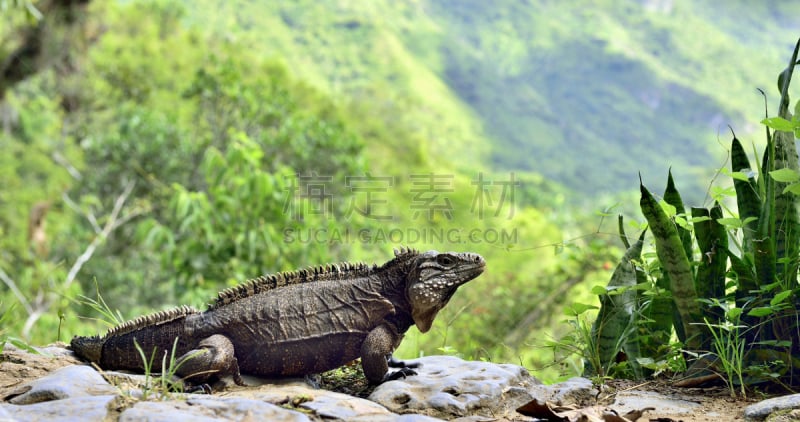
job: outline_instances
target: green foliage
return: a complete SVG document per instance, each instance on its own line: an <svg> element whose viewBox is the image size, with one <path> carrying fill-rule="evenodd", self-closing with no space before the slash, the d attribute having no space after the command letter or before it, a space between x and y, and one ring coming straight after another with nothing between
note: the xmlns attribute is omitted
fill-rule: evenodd
<svg viewBox="0 0 800 422"><path fill-rule="evenodd" d="M663 273L655 276L670 283L655 282L656 286L664 285L676 309L672 324L688 355L699 356L705 352L715 356L733 395L737 384L745 394L744 374L751 368L762 368L774 361L792 362L778 378L780 383L792 385L798 369L792 364L800 353L799 344L783 341L798 336L796 322L800 304L797 300L798 266L800 239L798 208L800 199L787 188L798 181L798 158L793 134L781 120L766 119L768 141L757 178L738 138L734 136L731 147L731 174L739 212L739 216L725 217L720 201L727 192L720 190L712 208L692 208L691 217L687 216L670 173L664 203L659 203L642 184L640 206L655 240L656 257ZM788 88L800 46L799 39L788 66L782 74L780 117L788 121ZM624 304L606 300L601 302L600 316L625 310ZM641 313L633 313L640 318L649 315L647 308L656 305L655 299L664 294L657 290L650 301L640 301ZM609 342L597 353L601 356L617 353L620 343ZM605 334L610 338L619 338L628 330L610 325L614 332ZM656 362L655 350L642 348L647 354L642 362ZM647 339L651 326L645 321L640 336ZM620 266L630 261L631 257L626 254ZM694 247L687 235L693 234ZM609 286L619 283L613 278ZM598 325L605 320L598 316ZM645 268L653 264L645 262Z"/></svg>
<svg viewBox="0 0 800 422"><path fill-rule="evenodd" d="M606 361L602 355L608 354L608 351L601 350L599 345L596 324L591 323L587 317L580 312L575 312L572 319L568 321L571 328L565 335L557 340L546 341L545 345L553 350L555 361L567 362L577 367L575 363L569 361L570 356L579 356L583 361L584 375L590 377L597 383L603 383L611 374L615 375L620 372L616 360ZM613 344L613 350L619 351L621 347L620 341ZM571 368L571 372L580 372L579 368Z"/></svg>
<svg viewBox="0 0 800 422"><path fill-rule="evenodd" d="M17 337L8 334L7 329L9 323L9 319L13 316L12 312L13 305L6 308L2 308L2 303L0 303L0 328L0 353L5 349L5 345L9 343L19 348L35 354L40 352L23 340Z"/></svg>
<svg viewBox="0 0 800 422"><path fill-rule="evenodd" d="M12 11L23 10L28 19L32 21L36 21L43 18L42 14L30 0L2 0L0 3L0 12L9 13Z"/></svg>
<svg viewBox="0 0 800 422"><path fill-rule="evenodd" d="M711 324L706 318L704 321L713 338L712 351L720 364L725 375L725 379L732 397L736 397L736 385L739 386L742 398L746 398L746 389L743 377L744 371L746 338L742 335L741 330L747 327L737 324L739 312L733 312L728 316L735 321L725 321L721 323ZM740 311L739 307L733 310Z"/></svg>
<svg viewBox="0 0 800 422"><path fill-rule="evenodd" d="M640 206L654 236L658 258L664 270L664 274L669 280L668 286L677 310L678 319L673 322L681 327L676 329L682 334L679 338L695 351L702 342L700 327L694 323L696 318L700 313L694 279L694 275L676 226L669 218L644 185L640 185L641 195Z"/></svg>
<svg viewBox="0 0 800 422"><path fill-rule="evenodd" d="M547 354L524 346L546 330L560 332L563 324L551 315L571 294L603 277L603 265L617 251L599 239L571 243L558 257L539 245L562 244L565 230L583 217L564 210L564 189L534 172L516 172L517 190L500 206L501 185L490 185L492 205L481 217L473 208L478 174L491 181L509 180L512 175L492 173L486 161L488 145L473 114L425 63L415 60L404 45L406 35L388 34L368 19L393 24L380 8L367 12L354 32L342 27L356 23L317 21L329 18L326 4L229 3L230 19L261 18L277 21L267 33L244 33L244 25L222 30L201 20L211 8L169 0L148 0L131 2L91 2L82 28L83 43L63 45L70 66L43 69L7 91L0 134L0 271L0 302L18 304L9 311L7 332L36 345L78 334L94 334L121 320L181 304L201 306L223 288L263 274L338 261L384 262L399 243L425 250L472 250L485 256L493 269L455 296L426 336L412 330L397 354L404 358L453 350L467 357L516 360L532 368L549 363ZM418 186L412 176L441 175L453 182L435 199L451 201L453 215L414 216ZM352 204L364 209L364 194L346 183L348 177L391 178L393 185L375 194L374 214L393 214L390 222L352 211ZM39 256L27 233L29 213L39 202L51 204L45 218L49 252ZM332 200L329 212L309 213L314 204L298 177L330 177L323 188ZM342 52L336 67L327 59L306 61L294 43L307 43L319 53ZM385 235L392 230L439 230L445 237L395 240ZM296 234L318 229L353 232L353 240L310 239ZM515 238L503 241L470 240L470 231L497 233L512 230ZM276 42L291 20L310 29ZM411 4L390 5L410 13L403 22L419 15ZM415 52L434 59L437 51L422 43ZM384 235L358 239L359 229ZM15 45L0 44L0 58ZM323 32L338 26L340 39ZM332 74L315 71L325 62ZM229 19L218 8L212 18ZM355 73L344 61L361 65Z"/></svg>
<svg viewBox="0 0 800 422"><path fill-rule="evenodd" d="M632 60L617 45L606 48L571 34L566 44L555 45L556 32L541 37L523 32L534 27L567 34L566 27L524 12L486 19L488 29L462 24L459 9L440 3L375 2L340 4L313 1L275 2L146 0L130 2L91 2L82 31L88 37L80 44L57 44L72 55L66 66L42 71L8 91L0 144L0 267L22 294L3 288L0 301L22 303L11 310L9 330L37 343L56 341L58 314L65 314L64 334L93 333L111 321L189 302L199 306L222 288L265 273L342 260L384 261L390 255L394 240L287 241L284 230L437 229L462 233L462 238L412 241L410 247L477 251L486 257L492 269L454 297L428 336L411 331L397 355L410 357L443 351L496 360L514 360L536 370L552 362L548 353L526 346L548 331L557 337L565 328L554 314L569 299L595 301L586 288L606 278L619 249L589 226L583 212L566 208L566 188L541 177L540 170L554 171L579 189L610 188L622 182L620 165L586 178L587 169L552 156L561 147L584 150L584 157L638 157L660 146L662 133L677 126L672 111L685 117L691 109L665 99L659 112L630 103L677 85L699 109L718 111L718 89L704 86L701 94L689 95L698 83L651 60L628 68ZM513 163L532 171L517 171L516 203L482 219L472 212L477 172L489 173L490 165ZM453 217L414 218L411 175L452 175L453 189L443 195L453 204ZM380 205L396 218L388 223L347 211L347 206L360 198L346 185L347 176L391 177L395 185L380 194ZM329 214L288 213L286 207L297 176L331 176L325 188L334 200ZM50 252L43 257L33 253L26 231L29 212L38 201L52 203L46 218ZM584 81L586 74L562 70L582 68L590 57L600 60L596 71L620 76L608 88L591 79L580 97L566 91ZM473 242L465 237L468 231L516 230L516 243ZM610 99L628 119L643 122L634 134L627 123L595 113L596 102ZM602 140L650 138L623 156ZM102 236L102 230L128 186L133 186L112 231ZM601 40L614 40L621 27L604 12ZM3 26L3 36L0 58L13 49L20 35ZM655 303L664 299L661 285L639 290ZM93 327L74 316L99 314L104 321ZM700 157L705 149L686 141L680 148ZM594 32L598 26L581 13L579 27ZM572 119L584 104L593 104L577 126ZM663 306L644 308L657 325ZM479 43L493 46L483 59L474 54ZM41 315L25 334L23 323L34 315ZM86 299L93 288L101 290L106 298ZM484 16L486 5L476 4L469 12ZM47 297L47 308L38 309L37 297ZM296 206L307 209L311 200L299 198ZM642 53L647 43L636 41L633 50ZM558 375L544 369L543 378L554 381ZM557 75L566 75L568 83L553 83ZM20 9L13 24L24 27ZM685 128L684 136L709 119ZM651 17L635 24L647 29ZM628 363L621 362L620 373L631 370ZM545 153L525 150L534 144ZM477 86L478 77L493 85ZM515 31L494 30L507 24ZM564 241L589 232L593 236Z"/></svg>
<svg viewBox="0 0 800 422"><path fill-rule="evenodd" d="M640 259L645 231L628 249L617 266L605 291L600 296L601 307L593 325L591 335L595 340L591 343L596 343L597 357L592 359L586 369L586 373L604 376L609 375L611 367L616 364L618 355L624 353L636 378L642 378L642 373L637 360L640 356L639 343L636 334L637 328L636 324L637 296L635 288L640 278L634 263Z"/></svg>
<svg viewBox="0 0 800 422"><path fill-rule="evenodd" d="M134 338L134 345L142 360L144 369L145 382L141 390L142 391L141 400L145 401L153 399L162 400L172 400L175 392L182 393L184 385L177 375L181 365L203 351L197 351L179 359L176 356L178 338L176 338L168 355L165 350L160 363L161 373L155 375L153 363L156 357L155 353L147 354Z"/></svg>
<svg viewBox="0 0 800 422"><path fill-rule="evenodd" d="M446 38L440 41L446 78L459 96L476 110L495 143L491 152L494 160L518 168L532 168L582 193L629 188L632 172L640 168L647 180L655 176L648 169L659 168L666 160L672 162L689 199L701 200L706 187L702 182L711 172L705 164L715 159L716 134L725 123L740 125L757 111L752 102L753 86L772 86L772 79L762 71L782 64L782 33L763 30L757 22L772 22L775 16L784 16L779 25L789 31L789 16L797 16L797 8L776 1L762 2L756 7L745 3L729 4L722 10L712 1L675 1L663 6L632 1L608 2L535 3L438 1L432 3L429 14L445 23ZM592 158L572 161L576 149ZM574 86L581 86L581 95L575 95ZM728 67L719 63L738 63Z"/></svg>
<svg viewBox="0 0 800 422"><path fill-rule="evenodd" d="M122 324L124 319L118 309L114 310L108 305L100 293L99 288L96 283L96 299L81 295L78 296L78 301L81 305L86 306L92 309L93 313L98 314L103 318L97 319L109 328Z"/></svg>

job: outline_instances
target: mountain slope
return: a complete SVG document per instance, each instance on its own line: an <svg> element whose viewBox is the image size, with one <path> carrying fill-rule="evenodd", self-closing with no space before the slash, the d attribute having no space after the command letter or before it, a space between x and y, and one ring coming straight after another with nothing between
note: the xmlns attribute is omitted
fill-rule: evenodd
<svg viewBox="0 0 800 422"><path fill-rule="evenodd" d="M800 8L783 2L728 2L724 9L709 1L674 0L570 2L447 0L344 2L325 1L261 2L205 0L190 8L190 21L219 31L220 36L233 37L268 55L279 57L300 77L332 93L377 110L417 133L418 145L372 145L375 161L423 149L445 169L454 166L467 169L492 167L496 171L536 171L584 194L632 189L639 171L655 183L661 183L668 167L673 166L678 181L693 198L700 198L714 166L721 165L725 150L716 140L726 137L729 123L741 136L753 132L764 108L755 88L765 88L774 100L774 78L800 29L794 19Z"/></svg>
<svg viewBox="0 0 800 422"><path fill-rule="evenodd" d="M634 187L638 170L661 183L668 167L673 165L680 182L686 182L697 197L708 177L695 181L700 173L708 175L724 151L716 142L718 132L726 139L728 123L741 134L752 131L764 108L754 88L766 89L774 100L774 75L782 68L800 28L780 2L763 2L755 6L741 2L726 3L727 8L714 7L712 2L553 2L491 3L442 0L431 2L431 13L446 24L451 47L444 50L448 65L445 78L462 99L476 109L493 141L492 158L495 166L534 169L584 192L612 191Z"/></svg>
<svg viewBox="0 0 800 422"><path fill-rule="evenodd" d="M420 142L416 145L373 145L372 157L378 160L414 155L416 149L422 149L446 169L453 165L463 168L479 168L488 154L488 144L482 133L481 122L468 105L463 103L425 59L438 56L437 40L442 31L414 5L389 1L341 3L309 1L285 2L261 2L204 0L187 6L189 21L219 33L268 56L282 59L298 79L309 82L347 102L379 111L381 119L392 120L415 133Z"/></svg>

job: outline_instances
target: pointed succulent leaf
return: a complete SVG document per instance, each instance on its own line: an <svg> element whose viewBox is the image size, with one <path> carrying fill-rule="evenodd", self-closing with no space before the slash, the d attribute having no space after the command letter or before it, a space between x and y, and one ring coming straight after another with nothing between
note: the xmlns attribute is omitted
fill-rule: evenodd
<svg viewBox="0 0 800 422"><path fill-rule="evenodd" d="M701 258L696 272L695 283L698 297L705 299L712 299L722 300L725 295L725 277L727 265L727 256L725 251L728 245L727 231L725 226L719 223L722 218L722 209L718 203L710 209L700 208L692 208L692 216L708 215L710 219L704 222L695 224L695 236L701 254ZM705 317L716 322L721 320L723 316L720 308L712 307L707 310ZM738 219L733 219L738 223Z"/></svg>
<svg viewBox="0 0 800 422"><path fill-rule="evenodd" d="M677 214L686 215L686 210L682 198L676 186L670 169L668 173L667 185L665 190L663 200L667 203L671 205L675 208L675 213L669 216L671 217ZM677 230L686 255L691 261L692 251L692 245L691 234L686 225L679 225Z"/></svg>
<svg viewBox="0 0 800 422"><path fill-rule="evenodd" d="M618 231L621 241L627 250L631 246L624 229L624 218L622 214L618 215Z"/></svg>
<svg viewBox="0 0 800 422"><path fill-rule="evenodd" d="M640 207L648 222L655 239L657 255L665 271L669 276L671 292L686 336L687 347L691 350L699 350L702 334L700 312L697 293L695 289L693 273L677 228L663 211L655 199L645 186L640 184L641 197L640 202Z"/></svg>
<svg viewBox="0 0 800 422"><path fill-rule="evenodd" d="M633 287L637 285L637 276L634 261L639 260L643 244L644 232L636 242L629 247L614 271L607 288L603 288L603 294L599 294L601 305L600 310L593 326L593 335L597 340L597 345L600 361L606 371L614 361L620 350L624 349L626 355L635 372L641 371L636 360L639 356L638 342L633 334L636 328L635 309L637 302L637 293ZM610 294L611 291L618 291L618 294ZM642 376L640 372L636 376Z"/></svg>

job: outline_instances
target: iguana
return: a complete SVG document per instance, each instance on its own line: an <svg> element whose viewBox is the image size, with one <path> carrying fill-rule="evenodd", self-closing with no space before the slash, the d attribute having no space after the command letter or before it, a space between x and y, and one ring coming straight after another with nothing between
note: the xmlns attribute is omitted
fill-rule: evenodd
<svg viewBox="0 0 800 422"><path fill-rule="evenodd" d="M392 359L391 355L410 326L415 324L422 333L429 331L437 313L446 305L458 287L480 275L485 269L485 260L479 254L429 251L424 253L405 248L395 251L395 257L381 266L362 264L343 263L263 276L225 290L203 312L186 306L137 318L110 329L104 336L74 337L69 345L77 355L106 369L144 370L143 361L136 344L153 360L152 371L161 371L162 357L174 349L180 365L176 374L192 384L200 384L224 376L232 376L238 385L242 383L239 373L268 377L308 375L334 369L360 357L366 379L373 384L415 373L410 367ZM389 364L402 368L388 375Z"/></svg>

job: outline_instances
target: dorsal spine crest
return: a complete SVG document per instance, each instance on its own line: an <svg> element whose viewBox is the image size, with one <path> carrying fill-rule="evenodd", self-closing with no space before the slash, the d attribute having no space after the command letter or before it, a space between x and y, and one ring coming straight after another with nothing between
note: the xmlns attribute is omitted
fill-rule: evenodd
<svg viewBox="0 0 800 422"><path fill-rule="evenodd" d="M108 330L106 337L121 335L147 327L173 321L177 319L182 318L188 315L199 313L200 311L190 306L185 305L180 307L161 311L151 314L138 317L132 320L127 321L119 325Z"/></svg>
<svg viewBox="0 0 800 422"><path fill-rule="evenodd" d="M410 248L403 247L394 251L396 257L380 267L375 264L369 265L362 262L354 263L346 262L316 266L288 272L282 272L258 277L247 281L237 286L231 287L218 293L216 300L209 305L208 309L212 310L246 297L252 296L262 292L285 286L320 281L324 281L366 276L381 269L390 267L400 262L417 256L419 252Z"/></svg>

